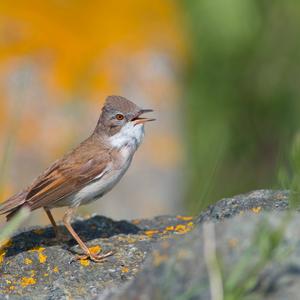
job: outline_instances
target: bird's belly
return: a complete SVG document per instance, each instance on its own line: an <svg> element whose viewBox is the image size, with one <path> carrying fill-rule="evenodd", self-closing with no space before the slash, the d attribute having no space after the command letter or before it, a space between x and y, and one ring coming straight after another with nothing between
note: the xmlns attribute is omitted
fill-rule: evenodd
<svg viewBox="0 0 300 300"><path fill-rule="evenodd" d="M118 183L125 173L130 165L132 159L127 159L120 169L109 170L101 177L100 175L98 180L93 181L77 192L55 203L53 207L72 206L77 206L84 205L96 200L96 199L101 197L108 192Z"/></svg>

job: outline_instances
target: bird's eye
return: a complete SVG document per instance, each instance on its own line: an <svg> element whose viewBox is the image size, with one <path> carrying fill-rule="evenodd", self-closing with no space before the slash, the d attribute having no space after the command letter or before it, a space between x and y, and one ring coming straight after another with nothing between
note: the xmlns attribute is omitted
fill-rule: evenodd
<svg viewBox="0 0 300 300"><path fill-rule="evenodd" d="M124 115L120 114L117 114L116 117L117 120L123 120L124 119Z"/></svg>

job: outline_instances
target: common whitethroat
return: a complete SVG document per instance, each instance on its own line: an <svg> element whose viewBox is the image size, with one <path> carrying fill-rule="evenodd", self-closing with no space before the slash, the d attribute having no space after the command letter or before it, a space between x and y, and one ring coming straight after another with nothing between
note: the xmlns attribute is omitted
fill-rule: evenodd
<svg viewBox="0 0 300 300"><path fill-rule="evenodd" d="M64 225L85 253L76 257L77 259L89 258L94 261L98 262L111 255L111 251L101 255L92 253L71 226L71 219L80 205L87 204L103 196L115 186L126 172L136 151L141 143L144 135L144 123L155 119L141 117L145 113L152 112L152 109L142 109L132 102L120 96L108 96L103 107L99 120L93 133L76 148L55 162L38 177L33 182L30 186L6 200L0 207L0 214L6 214L9 220L21 207L25 206L32 210L43 208L48 216L56 234L58 236L58 228L51 212L52 207L68 207L63 218Z"/></svg>

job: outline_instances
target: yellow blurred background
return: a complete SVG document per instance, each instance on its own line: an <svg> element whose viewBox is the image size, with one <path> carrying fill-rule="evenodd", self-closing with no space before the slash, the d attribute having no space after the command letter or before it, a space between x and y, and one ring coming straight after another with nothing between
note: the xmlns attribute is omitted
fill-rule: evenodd
<svg viewBox="0 0 300 300"><path fill-rule="evenodd" d="M145 142L138 152L129 173L111 193L91 206L81 208L81 214L95 212L116 218L128 218L152 216L157 214L172 213L178 210L181 190L178 170L182 161L179 120L173 117L178 113L178 101L181 89L178 79L183 64L186 51L183 26L179 9L174 1L139 0L121 1L62 1L56 0L40 1L34 0L10 2L5 0L0 2L0 155L2 158L1 179L1 201L28 184L48 165L82 140L93 130L106 95L117 94L127 97L142 107L154 108L158 122L147 125ZM30 224L49 223L43 213L33 213ZM60 217L63 210L58 210L55 216Z"/></svg>
<svg viewBox="0 0 300 300"><path fill-rule="evenodd" d="M148 217L161 214L188 213L195 214L221 198L262 188L300 188L300 81L300 3L293 0L242 0L139 1L135 0L121 1L79 0L15 1L1 0L0 6L0 202L24 187L51 163L88 136L95 126L105 97L111 94L118 94L127 97L141 106L154 109L157 121L147 125L145 141L137 153L129 171L119 184L106 196L90 206L80 208L82 215L94 212L119 219ZM35 212L29 224L48 223L44 213ZM56 214L58 220L64 210L58 210Z"/></svg>

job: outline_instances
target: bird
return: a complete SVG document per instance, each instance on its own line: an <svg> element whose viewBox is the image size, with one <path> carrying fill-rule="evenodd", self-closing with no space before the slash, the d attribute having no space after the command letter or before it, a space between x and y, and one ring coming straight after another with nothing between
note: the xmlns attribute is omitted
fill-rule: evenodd
<svg viewBox="0 0 300 300"><path fill-rule="evenodd" d="M86 244L79 236L73 228L71 222L79 206L87 204L100 198L110 191L120 180L128 169L135 153L142 142L144 135L144 124L155 119L142 117L145 113L153 112L153 109L143 109L131 101L121 96L112 95L106 98L96 126L91 135L71 151L56 161L31 183L27 188L12 196L0 205L0 215L5 215L8 220L12 217L23 207L27 207L31 211L41 208L44 209L54 229L56 236L60 236L56 222L50 210L57 207L67 207L62 220L64 225L83 251L83 255L78 255L73 259L89 259L98 263L114 253L110 251L104 254L92 253Z"/></svg>

